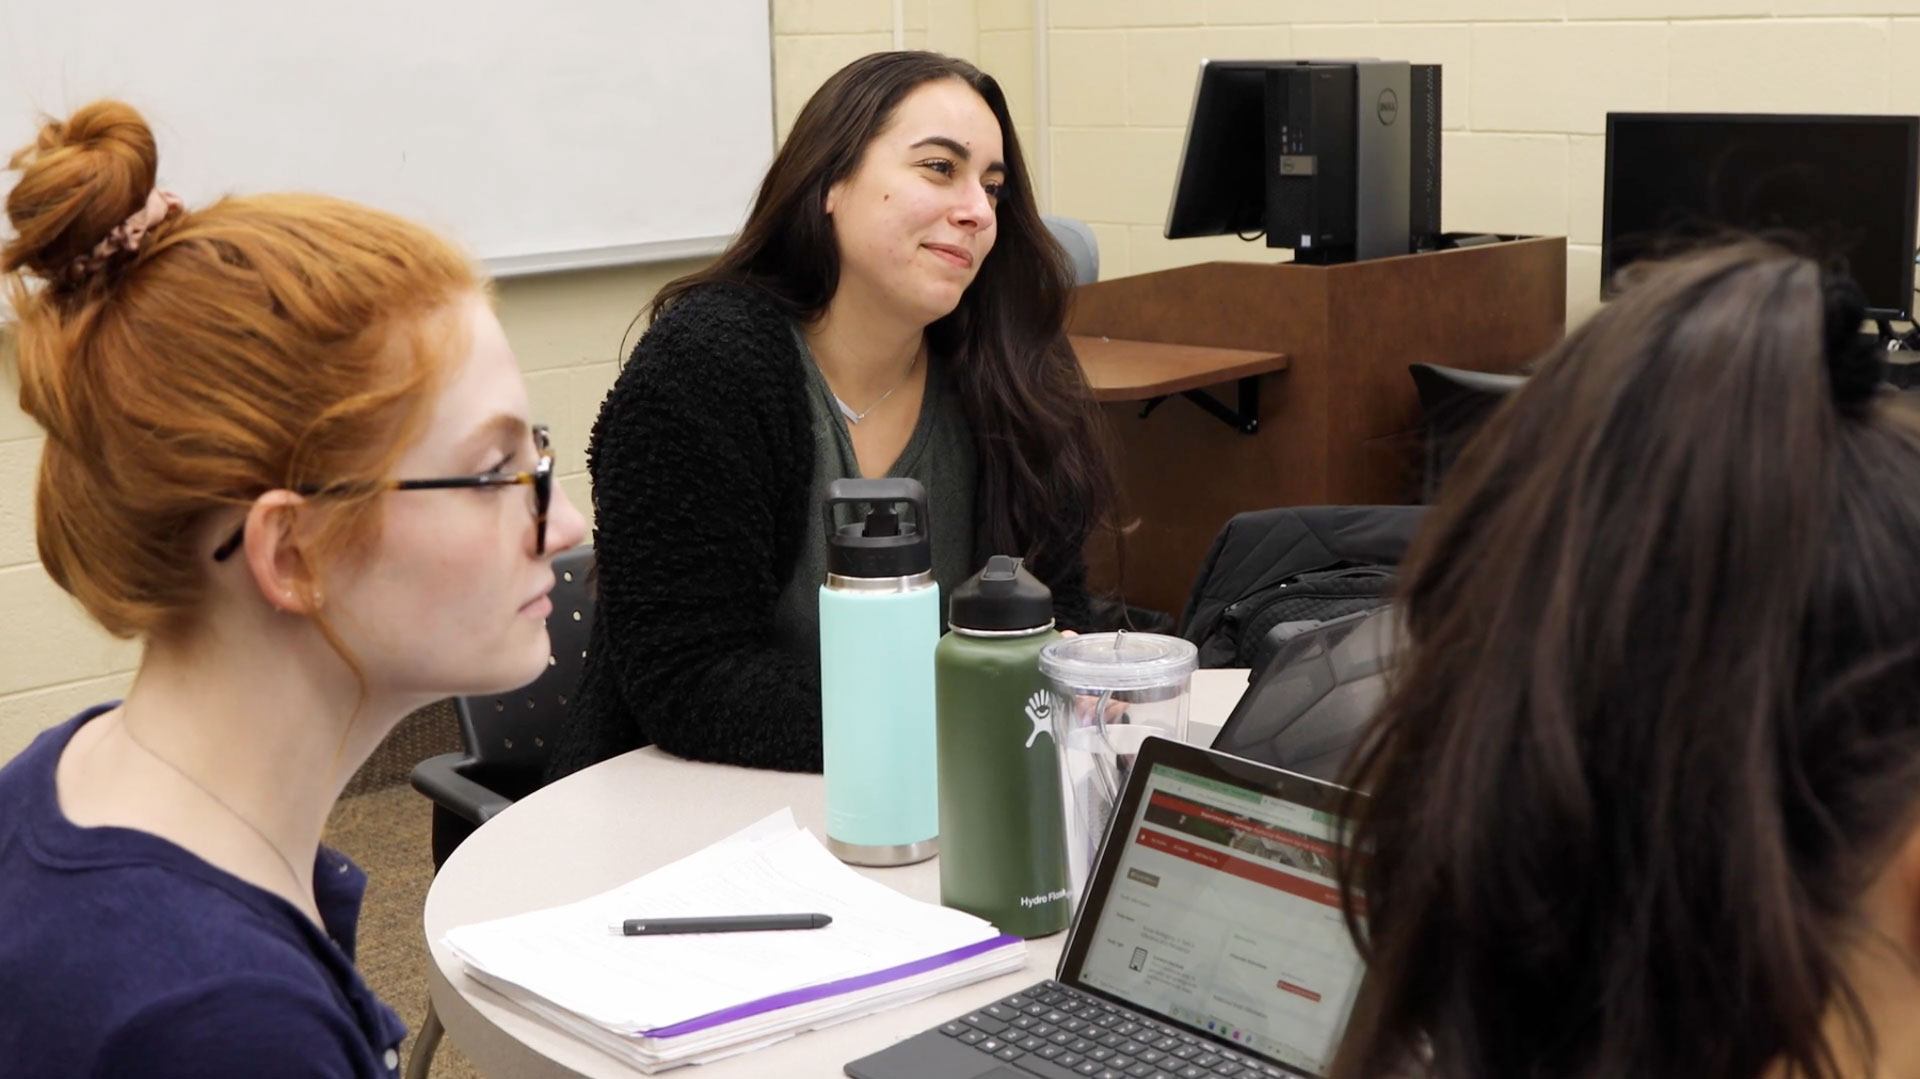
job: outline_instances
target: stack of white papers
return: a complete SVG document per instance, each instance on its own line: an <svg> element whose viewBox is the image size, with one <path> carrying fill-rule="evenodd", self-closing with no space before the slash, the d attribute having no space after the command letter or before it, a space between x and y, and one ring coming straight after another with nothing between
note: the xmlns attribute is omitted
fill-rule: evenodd
<svg viewBox="0 0 1920 1079"><path fill-rule="evenodd" d="M454 929L443 939L474 977L543 1018L647 1072L719 1058L1019 968L1025 964L1025 942L972 915L908 898L840 863L784 809L731 837L614 890L572 904ZM814 930L624 937L608 929L626 919L802 912L832 915L832 925Z"/></svg>

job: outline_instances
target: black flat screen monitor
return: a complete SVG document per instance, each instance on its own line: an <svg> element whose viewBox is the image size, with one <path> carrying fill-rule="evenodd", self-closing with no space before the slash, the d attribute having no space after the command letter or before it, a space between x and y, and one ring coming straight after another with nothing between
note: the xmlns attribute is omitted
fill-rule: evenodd
<svg viewBox="0 0 1920 1079"><path fill-rule="evenodd" d="M1612 113L1608 114L1601 277L1603 298L1612 292L1617 272L1638 260L1674 254L1694 244L1736 232L1780 235L1818 257L1843 259L1877 315L1906 319L1912 310L1916 200L1920 195L1920 116Z"/></svg>
<svg viewBox="0 0 1920 1079"><path fill-rule="evenodd" d="M1247 235L1263 232L1266 225L1266 185L1263 171L1267 73L1277 67L1290 66L1296 61L1207 61L1202 63L1165 234L1170 239L1232 234Z"/></svg>

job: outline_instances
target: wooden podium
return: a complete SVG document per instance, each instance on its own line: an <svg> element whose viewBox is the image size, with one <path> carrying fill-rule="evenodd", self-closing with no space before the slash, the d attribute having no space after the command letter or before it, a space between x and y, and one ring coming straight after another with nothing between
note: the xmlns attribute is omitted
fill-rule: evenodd
<svg viewBox="0 0 1920 1079"><path fill-rule="evenodd" d="M1522 367L1561 337L1565 318L1565 240L1557 237L1521 239L1469 248L1328 266L1216 262L1127 277L1079 287L1069 325L1073 344L1114 435L1124 520L1139 522L1127 538L1123 580L1109 544L1096 540L1088 552L1095 587L1119 588L1127 602L1179 615L1208 546L1229 517L1239 512L1284 505L1399 503L1417 495L1419 408L1407 367L1415 361L1503 373Z"/></svg>

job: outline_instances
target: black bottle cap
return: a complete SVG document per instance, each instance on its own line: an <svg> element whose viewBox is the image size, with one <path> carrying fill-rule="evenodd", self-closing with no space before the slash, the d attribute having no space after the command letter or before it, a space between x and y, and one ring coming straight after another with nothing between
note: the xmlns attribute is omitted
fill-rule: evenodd
<svg viewBox="0 0 1920 1079"><path fill-rule="evenodd" d="M828 543L827 572L842 577L874 579L913 576L931 571L931 550L927 527L928 515L926 490L918 481L905 478L845 479L831 482L823 508ZM851 524L840 525L835 508L844 505L858 505L860 517ZM902 520L899 508L903 504L911 508L911 520Z"/></svg>
<svg viewBox="0 0 1920 1079"><path fill-rule="evenodd" d="M980 572L956 588L950 600L949 623L954 629L995 632L1044 629L1054 621L1051 591L1023 567L1021 558L995 554Z"/></svg>

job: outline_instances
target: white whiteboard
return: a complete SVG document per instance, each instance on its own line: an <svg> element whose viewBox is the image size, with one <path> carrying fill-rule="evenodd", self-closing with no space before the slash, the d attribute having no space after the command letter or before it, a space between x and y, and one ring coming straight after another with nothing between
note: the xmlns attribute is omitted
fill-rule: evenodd
<svg viewBox="0 0 1920 1079"><path fill-rule="evenodd" d="M322 4L274 0L67 0L0 0L0 155L30 140L41 112L59 117L98 97L119 97L143 111L159 142L160 182L197 207L225 193L301 190L337 195L404 214L440 229L501 275L713 254L739 228L774 147L768 0L332 0ZM0 192L18 177L0 176Z"/></svg>

